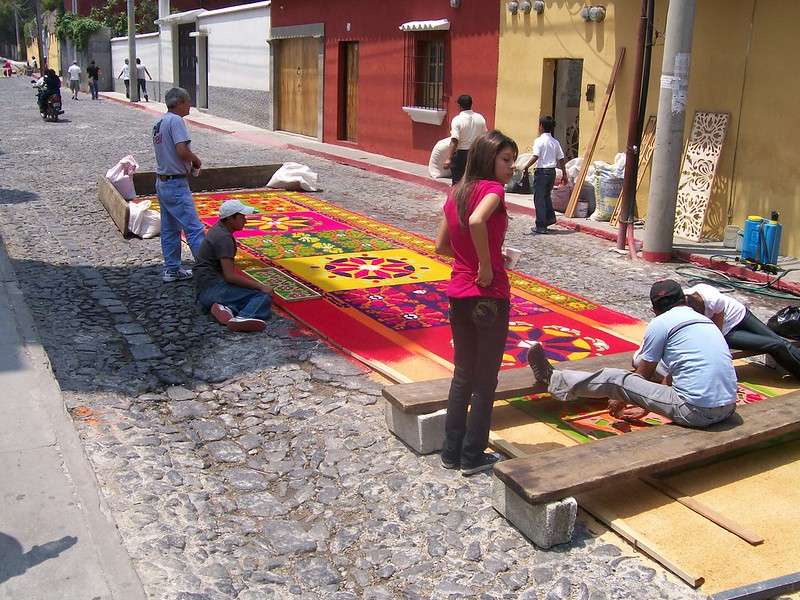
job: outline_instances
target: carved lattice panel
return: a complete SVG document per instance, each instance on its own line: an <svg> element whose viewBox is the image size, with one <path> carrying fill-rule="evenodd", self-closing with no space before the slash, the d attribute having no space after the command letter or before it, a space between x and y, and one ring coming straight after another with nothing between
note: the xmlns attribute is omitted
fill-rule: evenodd
<svg viewBox="0 0 800 600"><path fill-rule="evenodd" d="M676 217L674 232L677 236L694 241L700 241L718 164L731 115L726 113L702 112L698 111L694 116L691 133L684 156L677 194Z"/></svg>

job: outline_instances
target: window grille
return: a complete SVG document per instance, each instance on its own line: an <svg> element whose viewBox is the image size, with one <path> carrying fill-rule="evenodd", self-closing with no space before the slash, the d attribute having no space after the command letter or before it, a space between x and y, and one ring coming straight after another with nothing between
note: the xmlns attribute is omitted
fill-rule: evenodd
<svg viewBox="0 0 800 600"><path fill-rule="evenodd" d="M405 38L404 96L403 101L405 106L409 106L440 110L445 110L445 92L446 32L433 31L408 33Z"/></svg>

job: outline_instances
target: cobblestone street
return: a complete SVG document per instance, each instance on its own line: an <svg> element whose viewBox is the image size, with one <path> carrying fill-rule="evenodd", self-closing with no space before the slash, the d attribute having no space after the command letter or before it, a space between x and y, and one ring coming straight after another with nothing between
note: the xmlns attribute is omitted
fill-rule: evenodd
<svg viewBox="0 0 800 600"><path fill-rule="evenodd" d="M619 541L596 538L581 519L572 544L546 551L536 549L491 508L489 474L468 479L439 467L438 456L418 457L386 431L378 380L287 318L276 316L262 335L232 334L195 309L192 283L162 284L160 240L124 240L96 198L96 180L122 156L133 153L143 171L154 168L149 132L153 116L107 101L71 101L65 93L64 122L43 123L26 78L0 79L0 110L7 115L0 141L0 231L87 454L147 593L155 600L203 600L281 598L500 598L598 600L606 598L695 598L699 595ZM432 238L443 197L429 189L295 152L257 146L216 132L192 128L192 147L206 167L296 161L319 172L323 199ZM549 236L526 237L532 218L514 216L508 244L526 251L517 269L642 319L651 315L647 293L652 280L672 274L675 266L634 263L610 251L608 242L565 230ZM746 298L762 316L782 305Z"/></svg>

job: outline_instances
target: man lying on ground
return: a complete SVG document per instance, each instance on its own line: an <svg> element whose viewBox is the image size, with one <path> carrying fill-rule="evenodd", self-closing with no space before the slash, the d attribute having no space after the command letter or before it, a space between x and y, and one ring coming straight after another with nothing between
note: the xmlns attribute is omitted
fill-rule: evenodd
<svg viewBox="0 0 800 600"><path fill-rule="evenodd" d="M236 200L227 200L219 208L219 221L209 230L198 251L194 271L198 302L221 323L233 331L250 332L263 331L271 312L271 288L248 277L236 268L234 263L237 247L232 233L243 229L246 223L246 215L255 213L255 209Z"/></svg>
<svg viewBox="0 0 800 600"><path fill-rule="evenodd" d="M653 311L657 315L646 328L638 366L634 372L612 368L605 368L594 373L572 370L554 370L546 358L543 346L537 342L529 350L528 361L533 371L535 381L545 384L553 397L563 402L583 398L609 398L609 411L613 416L630 420L640 419L651 411L667 417L677 424L692 427L705 427L726 419L736 411L737 380L730 352L721 332L710 319L693 311L686 303L686 298L679 284L673 280L655 281L650 292ZM652 382L658 363L663 362L672 380L672 386Z"/></svg>
<svg viewBox="0 0 800 600"><path fill-rule="evenodd" d="M789 341L774 332L754 315L744 304L727 294L723 294L715 287L705 284L699 284L684 290L688 305L697 312L710 318L721 331L730 349L754 351L770 355L782 367L796 378L800 380L800 350Z"/></svg>

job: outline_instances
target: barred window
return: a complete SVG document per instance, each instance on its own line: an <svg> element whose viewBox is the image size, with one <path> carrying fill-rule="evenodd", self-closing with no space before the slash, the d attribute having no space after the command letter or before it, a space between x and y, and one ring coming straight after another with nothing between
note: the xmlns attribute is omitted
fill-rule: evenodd
<svg viewBox="0 0 800 600"><path fill-rule="evenodd" d="M423 108L443 110L445 106L445 77L446 45L447 33L442 31L407 33L405 43L405 72L404 105Z"/></svg>

